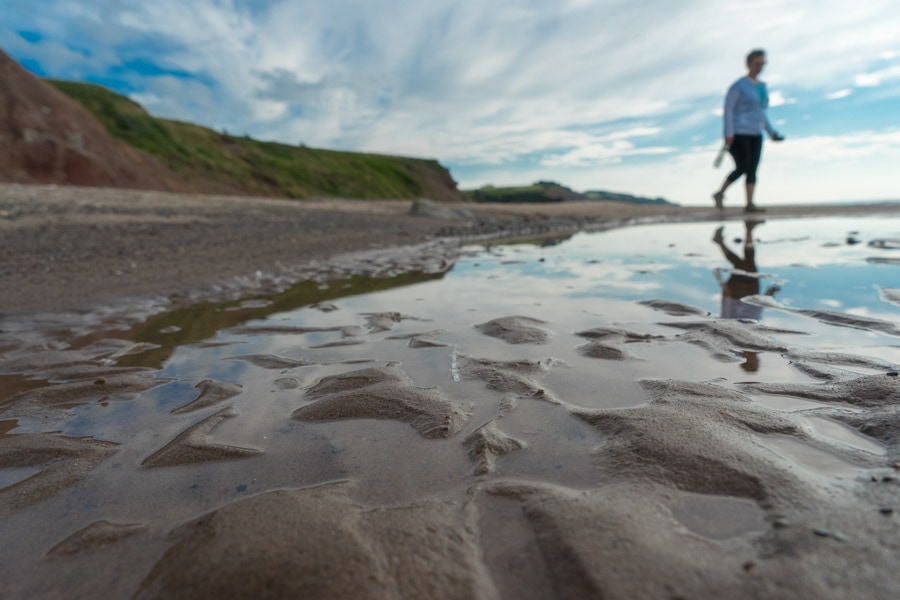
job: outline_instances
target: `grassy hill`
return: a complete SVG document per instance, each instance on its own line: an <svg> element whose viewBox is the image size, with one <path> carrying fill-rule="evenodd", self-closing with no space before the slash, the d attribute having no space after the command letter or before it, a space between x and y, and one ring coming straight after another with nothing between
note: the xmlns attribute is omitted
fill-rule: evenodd
<svg viewBox="0 0 900 600"><path fill-rule="evenodd" d="M550 181L540 181L528 186L508 187L487 186L474 190L469 190L465 193L478 202L551 202L574 201L610 201L646 204L663 204L672 205L673 203L663 198L650 198L621 193L604 191L590 191L582 193L576 192L558 183Z"/></svg>
<svg viewBox="0 0 900 600"><path fill-rule="evenodd" d="M464 200L446 169L433 160L315 149L228 135L189 123L152 117L138 103L98 85L48 79L51 84L84 107L98 119L113 136L154 156L166 166L185 179L196 191L305 198L315 196L406 199L427 197L437 200Z"/></svg>

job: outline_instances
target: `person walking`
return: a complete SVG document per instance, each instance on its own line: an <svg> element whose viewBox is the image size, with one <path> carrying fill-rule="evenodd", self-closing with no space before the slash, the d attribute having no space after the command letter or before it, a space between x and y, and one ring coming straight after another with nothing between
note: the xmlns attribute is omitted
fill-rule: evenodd
<svg viewBox="0 0 900 600"><path fill-rule="evenodd" d="M746 198L745 213L765 212L753 201L756 181L756 173L762 151L762 132L764 128L773 141L781 141L785 138L773 129L766 115L769 102L768 92L765 83L759 80L759 76L766 63L765 50L754 49L746 57L748 74L734 82L726 94L724 110L724 133L725 145L735 162L735 169L727 175L720 188L712 196L717 208L723 208L724 195L727 188L741 177L745 176Z"/></svg>

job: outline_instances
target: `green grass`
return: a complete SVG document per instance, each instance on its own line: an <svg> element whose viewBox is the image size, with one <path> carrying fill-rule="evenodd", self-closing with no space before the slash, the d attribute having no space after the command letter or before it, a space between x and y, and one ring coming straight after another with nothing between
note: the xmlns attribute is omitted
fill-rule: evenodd
<svg viewBox="0 0 900 600"><path fill-rule="evenodd" d="M538 202L544 203L566 201L612 201L642 204L673 204L663 198L649 198L621 193L605 191L589 191L582 193L576 192L558 183L550 181L540 181L528 186L496 187L488 185L478 189L465 191L466 194L477 202L494 203L513 202L517 203Z"/></svg>
<svg viewBox="0 0 900 600"><path fill-rule="evenodd" d="M449 179L449 174L436 160L315 149L228 135L189 123L153 117L135 102L98 85L54 80L48 80L52 85L79 103L95 116L113 136L154 156L200 191L217 191L302 198L321 196L352 198L376 198L409 199L427 197L434 182Z"/></svg>
<svg viewBox="0 0 900 600"><path fill-rule="evenodd" d="M381 278L362 275L354 275L345 279L333 281L325 288L318 281L306 281L300 282L277 294L263 297L270 302L263 307L241 308L242 302L253 297L222 303L205 302L153 316L130 332L128 340L151 344L151 348L145 352L117 359L119 366L141 366L160 369L179 347L212 338L219 332L252 320L264 319L270 315L289 311L327 301L365 294L441 279L444 273L408 272L389 278ZM178 330L173 333L160 333L174 326Z"/></svg>
<svg viewBox="0 0 900 600"><path fill-rule="evenodd" d="M560 200L552 198L548 196L544 186L537 184L528 186L508 187L499 187L487 186L474 190L470 190L465 192L477 202L490 202L494 203L511 202L517 203L530 202L555 202Z"/></svg>

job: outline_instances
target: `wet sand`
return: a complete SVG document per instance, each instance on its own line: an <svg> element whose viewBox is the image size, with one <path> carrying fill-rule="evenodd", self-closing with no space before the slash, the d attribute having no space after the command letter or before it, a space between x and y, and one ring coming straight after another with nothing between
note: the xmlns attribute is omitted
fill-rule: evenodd
<svg viewBox="0 0 900 600"><path fill-rule="evenodd" d="M896 597L900 591L900 437L898 365L886 359L807 348L808 331L712 317L698 308L656 298L633 303L628 314L641 315L641 330L618 319L556 313L532 304L525 313L484 314L465 304L449 319L434 297L352 309L339 299L309 306L306 321L260 320L289 280L302 276L447 268L457 247L434 239L445 234L479 236L546 233L630 218L717 218L712 209L561 215L558 207L486 209L476 225L407 217L408 204L323 202L320 208L303 207L310 224L327 217L345 229L385 221L388 232L337 236L332 247L321 232L301 236L320 265L277 265L248 262L238 265L267 273L247 280L243 270L214 272L215 261L184 268L205 276L180 281L167 270L147 288L114 285L99 295L76 291L6 313L0 343L0 528L9 543L0 555L0 595L13 598L94 596L164 598L280 597L441 598L811 598ZM120 335L103 330L104 312L82 327L45 328L39 309L72 309L147 294L187 304L191 299L269 290L275 295L209 309L235 318L168 351L164 372L148 358L162 344L141 340L140 324ZM219 199L215 208L238 204L224 226L210 205L191 208L215 231L247 224L248 236L296 209L273 200L273 221L253 221L239 199ZM761 353L796 369L789 381L724 377L745 352ZM899 334L891 324L832 311L793 311L797 318L893 339ZM39 218L21 214L9 220L19 230L73 220L70 236L94 230L70 197ZM147 210L134 217L111 197L98 220L116 230L129 219L156 232ZM811 410L773 410L760 401L768 396L806 402ZM158 340L186 333L164 320L148 322ZM384 253L332 259L333 253L367 249L359 244L384 245ZM31 290L53 291L39 281L8 295L25 305ZM405 238L428 249L412 253L387 247ZM16 261L21 278L49 255ZM285 246L266 241L260 255L284 256ZM232 256L222 245L203 256ZM116 260L110 249L92 264Z"/></svg>
<svg viewBox="0 0 900 600"><path fill-rule="evenodd" d="M411 201L360 201L327 199L302 201L226 196L210 196L78 187L0 184L0 315L79 309L98 304L110 305L128 298L156 297L176 303L251 291L267 291L323 273L326 262L349 253L417 246L413 258L396 250L391 253L413 268L435 269L451 260L460 240L563 234L585 229L599 229L648 220L704 220L743 218L738 205L719 212L711 207L646 206L620 203L579 203L499 205L465 205L474 215L473 219L448 220L409 215ZM900 213L900 204L845 207L837 206L770 207L767 217ZM352 270L366 270L361 263Z"/></svg>

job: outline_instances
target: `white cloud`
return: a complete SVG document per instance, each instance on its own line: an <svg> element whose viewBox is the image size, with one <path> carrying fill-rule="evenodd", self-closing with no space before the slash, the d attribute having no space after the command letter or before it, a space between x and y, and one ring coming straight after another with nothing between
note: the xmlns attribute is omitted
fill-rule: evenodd
<svg viewBox="0 0 900 600"><path fill-rule="evenodd" d="M826 94L825 99L829 100L843 99L853 94L853 89L845 88Z"/></svg>
<svg viewBox="0 0 900 600"><path fill-rule="evenodd" d="M858 87L877 87L881 85L886 81L900 79L900 65L882 69L872 72L860 74L854 77L854 84Z"/></svg>
<svg viewBox="0 0 900 600"><path fill-rule="evenodd" d="M781 90L777 90L771 92L769 96L770 100L769 107L776 107L781 106L787 104L795 104L797 101L793 98L786 98Z"/></svg>
<svg viewBox="0 0 900 600"><path fill-rule="evenodd" d="M861 74L854 77L854 85L858 87L875 87L879 86L881 82L881 78L876 74L872 73L873 74Z"/></svg>

